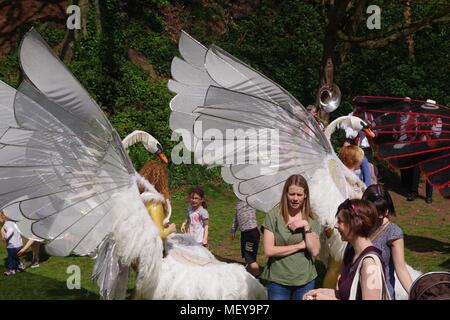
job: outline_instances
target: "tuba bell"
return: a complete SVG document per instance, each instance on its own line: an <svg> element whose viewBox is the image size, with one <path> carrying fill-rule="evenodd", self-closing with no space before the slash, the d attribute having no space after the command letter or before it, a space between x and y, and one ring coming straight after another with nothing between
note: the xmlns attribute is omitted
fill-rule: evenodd
<svg viewBox="0 0 450 320"><path fill-rule="evenodd" d="M341 92L338 86L333 83L333 70L334 66L331 58L328 58L324 69L325 77L323 85L319 88L316 99L317 103L322 110L328 113L332 112L338 108L341 101Z"/></svg>
<svg viewBox="0 0 450 320"><path fill-rule="evenodd" d="M321 86L317 94L317 100L320 106L325 112L330 113L337 109L339 107L341 100L341 92L338 86L334 84L326 84Z"/></svg>

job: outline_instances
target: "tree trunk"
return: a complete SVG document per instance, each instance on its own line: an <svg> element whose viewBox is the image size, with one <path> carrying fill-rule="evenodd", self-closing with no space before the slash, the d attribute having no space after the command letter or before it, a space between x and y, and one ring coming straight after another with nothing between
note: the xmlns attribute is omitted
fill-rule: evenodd
<svg viewBox="0 0 450 320"><path fill-rule="evenodd" d="M66 27L65 35L63 41L58 45L56 50L59 52L59 58L67 64L68 63L72 60L73 55L73 51L72 49L74 40L75 40L77 32L77 30L71 30L67 28ZM73 5L79 5L78 1L76 0L72 0L71 3Z"/></svg>
<svg viewBox="0 0 450 320"><path fill-rule="evenodd" d="M406 40L408 48L409 57L410 61L414 63L415 61L415 46L414 42L413 33L412 33L408 35L407 34ZM410 0L406 0L405 3L404 17L405 19L405 26L408 27L411 25L412 21L412 13L411 2Z"/></svg>
<svg viewBox="0 0 450 320"><path fill-rule="evenodd" d="M96 24L96 28L97 34L101 34L102 32L102 27L101 20L102 22L101 15L101 11L100 7L99 0L94 0L96 12L96 20L95 18Z"/></svg>
<svg viewBox="0 0 450 320"><path fill-rule="evenodd" d="M342 20L346 13L346 9L350 1L350 0L335 1L331 0L326 3L325 21L326 23L323 46L323 50L320 73L320 87L326 83L325 75L326 71L333 80L334 76L334 71L340 63L339 59L339 55L336 49L337 39L337 33L340 27ZM329 119L329 114L321 110L319 112L319 116L324 123L328 125ZM327 69L327 62L330 58L333 66L331 69L329 63ZM315 103L318 104L318 99Z"/></svg>
<svg viewBox="0 0 450 320"><path fill-rule="evenodd" d="M346 23L346 32L351 35L356 35L360 27L364 24L365 18L364 18L368 4L367 5L368 0L361 0L357 1L351 1L354 8L354 13L350 13L350 19ZM352 42L343 42L338 49L339 53L339 60L342 65L353 46Z"/></svg>
<svg viewBox="0 0 450 320"><path fill-rule="evenodd" d="M61 50L59 55L60 59L66 63L68 63L72 60L73 54L73 43L75 39L75 30L71 30L67 29L63 40L61 44L57 47L61 46Z"/></svg>
<svg viewBox="0 0 450 320"><path fill-rule="evenodd" d="M89 0L79 0L79 4L81 13L81 32L83 36L87 36L87 24L89 13Z"/></svg>

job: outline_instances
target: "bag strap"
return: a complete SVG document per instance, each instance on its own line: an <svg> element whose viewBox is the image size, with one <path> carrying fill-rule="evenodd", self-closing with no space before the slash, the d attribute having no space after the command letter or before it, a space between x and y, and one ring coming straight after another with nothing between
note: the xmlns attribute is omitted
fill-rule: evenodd
<svg viewBox="0 0 450 320"><path fill-rule="evenodd" d="M378 255L371 253L369 253L362 257L362 258L359 263L352 283L349 298L349 300L356 300L357 290L359 285L360 279L360 270L362 266L362 262L363 262L365 258L369 257L373 258L377 266L381 272L381 276L379 280L381 280L382 287L381 294L381 300L391 300L391 299L388 288L387 287L386 280L384 275L383 268L381 261Z"/></svg>
<svg viewBox="0 0 450 320"><path fill-rule="evenodd" d="M388 222L384 224L380 230L370 238L371 242L372 242L380 236L385 230L390 223L390 221L388 221Z"/></svg>

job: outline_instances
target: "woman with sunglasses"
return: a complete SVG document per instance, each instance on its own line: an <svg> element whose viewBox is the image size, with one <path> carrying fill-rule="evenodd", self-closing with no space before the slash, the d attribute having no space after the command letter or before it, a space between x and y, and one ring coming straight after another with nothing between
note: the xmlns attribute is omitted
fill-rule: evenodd
<svg viewBox="0 0 450 320"><path fill-rule="evenodd" d="M309 300L374 300L389 299L389 294L384 279L384 265L382 260L381 251L373 245L370 239L372 232L377 225L378 214L375 206L369 201L356 199L350 200L346 199L338 208L337 213L337 222L335 227L340 234L343 241L348 241L354 249L352 253L344 256L344 266L339 276L336 289L324 289L326 288L311 290L305 294L304 299Z"/></svg>

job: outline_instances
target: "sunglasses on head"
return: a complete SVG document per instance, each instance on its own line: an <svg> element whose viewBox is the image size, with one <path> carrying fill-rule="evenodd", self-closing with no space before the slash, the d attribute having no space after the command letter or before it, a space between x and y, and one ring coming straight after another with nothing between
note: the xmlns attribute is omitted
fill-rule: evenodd
<svg viewBox="0 0 450 320"><path fill-rule="evenodd" d="M354 205L352 203L350 199L346 199L343 204L345 209L347 209L355 215L356 217L361 218L361 216Z"/></svg>

